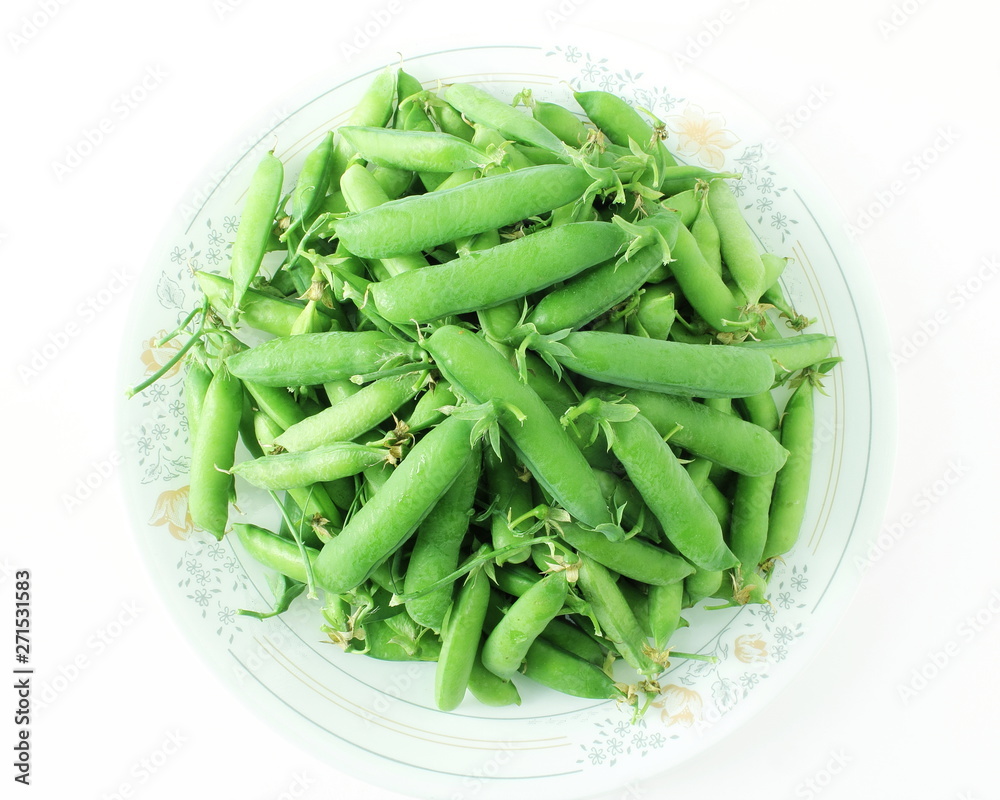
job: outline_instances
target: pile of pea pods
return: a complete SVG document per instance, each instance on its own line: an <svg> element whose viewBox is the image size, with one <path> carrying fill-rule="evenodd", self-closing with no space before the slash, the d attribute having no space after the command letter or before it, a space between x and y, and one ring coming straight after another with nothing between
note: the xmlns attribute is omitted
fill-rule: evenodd
<svg viewBox="0 0 1000 800"><path fill-rule="evenodd" d="M700 658L670 649L685 609L703 601L714 607L767 602L767 578L776 560L794 545L803 520L812 457L815 387L836 361L833 336L803 331L813 322L794 312L777 283L787 259L760 251L728 181L739 176L678 164L668 150L663 123L609 92L576 92L580 112L521 93L511 105L472 85L457 83L429 89L399 68L378 73L344 127L328 133L307 158L287 194L283 162L270 152L255 169L225 274L196 273L205 297L185 322L185 399L192 445L189 510L193 524L219 538L230 535L276 576L274 609L243 612L262 618L282 613L303 593L322 607L322 633L346 651L380 659L435 661L435 703L450 711L471 695L489 706L521 703L517 684L527 679L578 697L616 699L642 710L656 695L669 658ZM281 526L272 532L250 521L233 505L239 493L267 491L280 509Z"/></svg>

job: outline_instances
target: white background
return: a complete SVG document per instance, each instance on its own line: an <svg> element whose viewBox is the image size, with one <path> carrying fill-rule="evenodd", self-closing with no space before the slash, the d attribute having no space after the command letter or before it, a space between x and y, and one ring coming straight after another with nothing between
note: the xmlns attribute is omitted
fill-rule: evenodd
<svg viewBox="0 0 1000 800"><path fill-rule="evenodd" d="M332 68L353 69L344 49L365 23L378 31L361 56L477 41L516 42L563 25L613 32L672 53L690 48L694 64L777 123L819 91L830 96L796 131L793 142L825 180L850 222L872 205L879 216L859 238L882 298L898 363L899 447L886 521L893 531L823 652L751 725L686 765L606 798L642 797L983 799L999 796L995 776L996 719L1000 708L1000 539L996 515L997 273L995 153L999 124L995 38L1000 11L986 3L741 0L710 3L507 0L497 3L362 0L351 7L315 0L183 0L155 4L107 0L6 0L0 16L3 122L0 131L0 278L2 282L4 513L0 551L0 620L13 619L12 569L30 567L33 577L33 660L40 683L71 674L64 691L33 718L33 786L12 790L11 733L3 734L0 773L3 796L104 798L127 782L136 798L398 797L337 772L281 739L207 670L166 613L139 560L115 467L120 341L135 285L164 221L209 160L297 82ZM105 116L114 124L79 167L58 175L54 167ZM74 331L56 357L27 375L36 350L68 330ZM85 502L69 509L64 498L92 473L109 475ZM118 99L146 79L150 92L128 115L116 115ZM170 754L147 780L136 779L135 765L161 751ZM900 694L921 668L932 676L913 697ZM3 689L0 700L7 733L16 697ZM982 625L972 636L963 621L978 614ZM11 633L0 663L11 661Z"/></svg>

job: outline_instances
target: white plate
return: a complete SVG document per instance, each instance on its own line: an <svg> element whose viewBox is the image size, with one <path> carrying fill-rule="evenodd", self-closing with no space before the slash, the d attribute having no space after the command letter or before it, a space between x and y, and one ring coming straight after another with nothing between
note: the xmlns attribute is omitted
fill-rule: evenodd
<svg viewBox="0 0 1000 800"><path fill-rule="evenodd" d="M571 89L610 89L664 119L671 133L667 144L688 162L743 173L741 202L765 249L794 258L782 282L799 310L819 320L814 329L836 335L842 363L817 399L818 438L807 515L800 543L771 579L771 606L688 614L691 626L677 635L677 649L718 655L718 664L676 661L664 678L665 694L637 725L614 703L565 698L522 681L522 706L503 709L482 708L471 698L452 714L433 708L433 665L385 663L343 654L319 633L318 608L301 597L288 614L265 622L235 615L238 608L265 608L272 600L265 575L230 537L220 543L192 528L186 506L188 449L179 371L122 405L122 429L136 445L127 455L125 482L136 531L155 585L206 661L263 719L339 769L398 791L424 797L508 797L518 792L555 798L584 796L641 780L677 764L731 732L764 706L822 645L860 579L856 561L881 523L889 481L895 416L887 336L866 269L820 183L755 114L690 69L677 74L666 58L604 38L596 43L562 41L550 46L481 46L407 55L405 67L427 85L456 80L477 83L506 98L528 86L537 98L572 103ZM373 71L326 76L284 103L289 112L262 119L244 140L196 179L152 254L133 312L124 358L129 381L167 359L177 345L157 349L152 342L175 326L198 297L190 269L224 267L244 189L261 154L276 145L290 187L305 155L329 127L340 125L371 79ZM272 513L265 499L242 497L240 506L251 520Z"/></svg>

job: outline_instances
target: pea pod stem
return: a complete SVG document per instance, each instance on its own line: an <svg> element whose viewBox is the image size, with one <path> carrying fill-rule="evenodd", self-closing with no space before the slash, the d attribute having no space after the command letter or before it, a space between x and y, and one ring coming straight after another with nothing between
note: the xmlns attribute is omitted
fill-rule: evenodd
<svg viewBox="0 0 1000 800"><path fill-rule="evenodd" d="M285 521L291 532L304 566L306 579L307 595L311 600L317 597L315 589L316 584L314 572L314 561L308 552L300 530L287 515L285 508L275 492L269 490L268 494L278 506Z"/></svg>
<svg viewBox="0 0 1000 800"><path fill-rule="evenodd" d="M202 337L205 331L209 306L206 299L200 310L202 318L198 328L177 352L155 372L147 378L128 391L126 395L130 398L154 384L175 367L194 345L202 341Z"/></svg>
<svg viewBox="0 0 1000 800"><path fill-rule="evenodd" d="M235 523L233 527L234 532L246 551L259 563L266 567L282 574L299 583L306 583L308 579L307 562L313 560L318 553L315 549L307 547L300 549L297 543L258 526L247 523Z"/></svg>
<svg viewBox="0 0 1000 800"><path fill-rule="evenodd" d="M236 612L241 615L263 620L278 616L286 611L290 606L292 601L302 593L306 588L304 584L288 580L286 577L282 576L283 590L276 593L275 606L270 612L260 612L244 609L240 609Z"/></svg>
<svg viewBox="0 0 1000 800"><path fill-rule="evenodd" d="M169 333L162 337L156 343L156 347L162 347L169 341L176 336L190 324L194 317L200 313L204 313L204 307L196 307L186 315L182 322L174 329Z"/></svg>

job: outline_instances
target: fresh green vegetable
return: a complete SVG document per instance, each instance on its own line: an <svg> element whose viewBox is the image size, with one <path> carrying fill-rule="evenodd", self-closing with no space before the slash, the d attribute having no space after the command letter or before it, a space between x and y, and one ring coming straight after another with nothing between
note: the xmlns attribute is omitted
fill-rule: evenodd
<svg viewBox="0 0 1000 800"><path fill-rule="evenodd" d="M132 391L138 394L186 358L184 401L191 444L189 512L194 525L221 539L232 530L242 552L274 575L272 610L243 612L262 619L284 613L303 596L323 600L321 629L347 652L383 660L435 662L435 705L452 711L471 695L488 706L517 705L526 679L580 698L629 702L641 713L655 699L668 657L707 657L673 651L684 608L709 598L727 605L767 602L767 579L777 559L796 545L805 517L816 423L815 384L837 362L833 335L796 332L811 322L795 312L778 285L789 259L761 251L724 172L675 162L661 121L606 91L575 93L583 113L521 93L512 105L469 83L431 89L397 68L378 73L343 127L324 133L304 157L290 194L282 195L285 165L271 152L259 163L243 202L228 275L196 274L203 297L169 337L191 334L172 359ZM254 508L230 526L235 490L273 499L282 521L274 533L252 520Z"/></svg>

